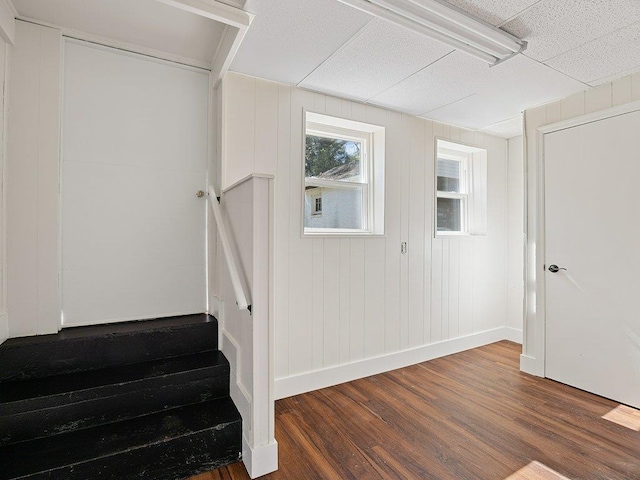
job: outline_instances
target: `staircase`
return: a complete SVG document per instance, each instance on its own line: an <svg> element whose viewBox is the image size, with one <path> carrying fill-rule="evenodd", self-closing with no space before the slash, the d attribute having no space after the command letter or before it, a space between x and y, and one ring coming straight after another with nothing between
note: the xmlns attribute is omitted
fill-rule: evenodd
<svg viewBox="0 0 640 480"><path fill-rule="evenodd" d="M217 321L209 315L202 314L144 321L67 329L58 334L10 339L0 345L0 479L18 479L113 480L136 479L170 480L186 478L239 460L241 456L242 419L229 396L229 363L217 347Z"/></svg>

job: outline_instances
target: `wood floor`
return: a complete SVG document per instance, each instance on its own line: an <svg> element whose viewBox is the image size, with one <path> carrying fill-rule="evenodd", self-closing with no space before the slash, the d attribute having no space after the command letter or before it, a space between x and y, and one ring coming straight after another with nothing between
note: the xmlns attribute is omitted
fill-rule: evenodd
<svg viewBox="0 0 640 480"><path fill-rule="evenodd" d="M263 479L452 479L495 480L525 478L563 478L551 476L532 476L525 472L540 470L541 464L570 479L640 480L640 432L601 418L619 404L555 382L521 373L518 368L520 345L505 341L406 368L278 401L276 405L276 438L279 444L279 470ZM238 464L194 477L190 480L249 479L242 464Z"/></svg>

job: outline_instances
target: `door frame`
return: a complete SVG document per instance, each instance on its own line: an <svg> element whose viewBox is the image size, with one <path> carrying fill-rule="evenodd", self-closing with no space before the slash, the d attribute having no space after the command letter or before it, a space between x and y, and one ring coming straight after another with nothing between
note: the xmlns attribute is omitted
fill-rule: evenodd
<svg viewBox="0 0 640 480"><path fill-rule="evenodd" d="M527 240L526 244L525 277L525 310L523 348L530 355L521 355L520 370L541 377L546 377L546 289L545 268L546 246L545 187L545 135L567 129L635 112L640 110L640 100L538 127L535 134L536 152L533 158L529 158L526 151L526 175L533 178L531 183L529 177L525 182L525 209L527 218L533 217L534 222L525 227ZM533 332L533 338L528 338L527 331ZM535 181L535 187L531 190L530 185ZM530 231L532 225L535 231Z"/></svg>

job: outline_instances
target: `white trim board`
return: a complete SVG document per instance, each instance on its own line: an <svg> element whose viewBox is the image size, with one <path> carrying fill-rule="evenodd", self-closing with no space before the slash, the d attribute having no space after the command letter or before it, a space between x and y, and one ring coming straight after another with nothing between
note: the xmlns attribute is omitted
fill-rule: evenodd
<svg viewBox="0 0 640 480"><path fill-rule="evenodd" d="M494 329L407 350L346 364L275 380L275 396L276 400L339 384L405 367L504 340L509 340L521 344L522 331L508 327L500 327Z"/></svg>
<svg viewBox="0 0 640 480"><path fill-rule="evenodd" d="M566 120L541 126L536 129L541 133L546 134L582 125L599 121L606 119L631 113L640 110L640 101L633 102L614 107L583 115Z"/></svg>
<svg viewBox="0 0 640 480"><path fill-rule="evenodd" d="M278 469L278 444L275 440L271 443L252 448L243 433L242 442L242 460L249 475L252 479L262 476L275 471Z"/></svg>

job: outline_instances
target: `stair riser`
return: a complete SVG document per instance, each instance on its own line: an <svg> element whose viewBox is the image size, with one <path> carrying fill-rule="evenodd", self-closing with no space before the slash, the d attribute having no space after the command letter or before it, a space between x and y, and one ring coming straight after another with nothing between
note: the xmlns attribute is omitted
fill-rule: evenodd
<svg viewBox="0 0 640 480"><path fill-rule="evenodd" d="M54 339L55 334L34 343L13 345L10 339L0 349L0 380L36 378L90 370L185 355L217 349L217 322L213 321L199 324L158 329L154 331L147 330L76 338Z"/></svg>
<svg viewBox="0 0 640 480"><path fill-rule="evenodd" d="M242 447L241 442L242 429L241 420L237 421L159 443L109 456L95 459L78 464L59 468L26 476L14 477L5 477L0 474L0 478L15 480L19 479L30 480L58 479L73 480L120 480L128 478L133 479L172 480L188 477L212 470L239 460L241 456Z"/></svg>
<svg viewBox="0 0 640 480"><path fill-rule="evenodd" d="M76 392L56 397L57 405L53 407L19 413L0 417L0 444L6 444L83 429L133 418L148 414L182 406L220 398L229 394L229 383L228 370L221 375L212 376L208 368L188 375L173 375L170 380L159 378L144 382L137 382L145 385L115 385L95 390L109 390L100 396L96 396L96 392ZM89 400L79 401L75 395L91 394L95 397Z"/></svg>

